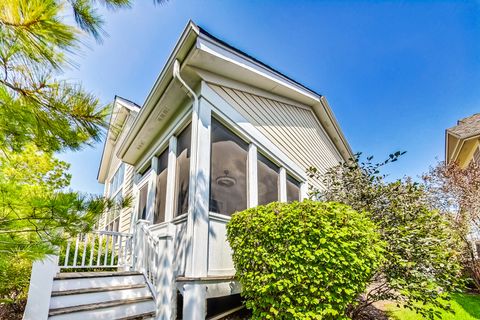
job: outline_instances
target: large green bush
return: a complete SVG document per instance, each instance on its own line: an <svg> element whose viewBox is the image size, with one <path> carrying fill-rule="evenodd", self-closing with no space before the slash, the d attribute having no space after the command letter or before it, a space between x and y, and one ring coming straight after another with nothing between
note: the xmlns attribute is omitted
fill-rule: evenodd
<svg viewBox="0 0 480 320"><path fill-rule="evenodd" d="M382 259L383 253L383 244L380 240L375 225L366 213L358 212L345 205L331 202L327 203L306 200L302 202L284 203L275 203L250 209L234 214L227 226L227 236L233 251L233 259L238 279L242 286L242 294L246 299L247 308L252 309L253 319L346 319L346 309L365 288Z"/></svg>

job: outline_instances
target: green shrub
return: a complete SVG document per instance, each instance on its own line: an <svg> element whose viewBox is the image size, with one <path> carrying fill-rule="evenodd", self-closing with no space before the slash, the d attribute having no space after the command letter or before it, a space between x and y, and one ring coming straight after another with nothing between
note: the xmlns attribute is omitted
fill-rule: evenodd
<svg viewBox="0 0 480 320"><path fill-rule="evenodd" d="M242 294L246 299L246 306L253 312L253 319L346 319L346 309L365 288L383 257L383 244L380 240L374 224L366 213L357 212L345 205L331 202L325 203L306 200L302 202L284 203L275 203L250 209L234 214L227 226L227 237L233 251L233 259L238 279L242 286Z"/></svg>

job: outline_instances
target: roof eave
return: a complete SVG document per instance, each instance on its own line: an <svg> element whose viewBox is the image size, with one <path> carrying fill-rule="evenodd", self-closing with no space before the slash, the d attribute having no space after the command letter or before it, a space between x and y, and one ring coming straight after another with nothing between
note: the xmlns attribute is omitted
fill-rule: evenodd
<svg viewBox="0 0 480 320"><path fill-rule="evenodd" d="M198 26L191 21L187 25L175 46L159 76L157 78L138 115L132 125L131 129L123 140L118 150L117 156L122 159L127 152L129 147L137 136L146 120L150 115L156 104L172 79L173 79L173 64L177 59L181 62L188 54L200 32Z"/></svg>

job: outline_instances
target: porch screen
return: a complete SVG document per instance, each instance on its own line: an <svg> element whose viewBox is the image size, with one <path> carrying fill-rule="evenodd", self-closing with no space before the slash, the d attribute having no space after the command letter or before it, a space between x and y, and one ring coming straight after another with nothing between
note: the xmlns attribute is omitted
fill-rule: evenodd
<svg viewBox="0 0 480 320"><path fill-rule="evenodd" d="M258 179L258 204L262 205L277 201L279 200L279 167L272 162L260 153L258 155L258 163L257 167Z"/></svg>
<svg viewBox="0 0 480 320"><path fill-rule="evenodd" d="M148 192L148 184L145 184L139 191L139 200L138 215L138 219L146 219L146 208Z"/></svg>
<svg viewBox="0 0 480 320"><path fill-rule="evenodd" d="M289 175L287 175L287 202L298 201L300 200L300 182L299 182L295 179Z"/></svg>
<svg viewBox="0 0 480 320"><path fill-rule="evenodd" d="M160 223L165 221L165 212L166 192L167 180L168 158L168 148L158 157L158 171L156 187L156 192L155 201L156 201L154 217L154 224Z"/></svg>
<svg viewBox="0 0 480 320"><path fill-rule="evenodd" d="M176 184L176 216L180 215L188 211L189 176L190 166L190 160L191 132L191 125L189 125L177 136L177 151Z"/></svg>
<svg viewBox="0 0 480 320"><path fill-rule="evenodd" d="M241 211L247 208L247 166L248 144L242 140L215 119L212 119L211 134L211 159L210 182L210 192L209 211L217 213L230 215L237 211Z"/></svg>

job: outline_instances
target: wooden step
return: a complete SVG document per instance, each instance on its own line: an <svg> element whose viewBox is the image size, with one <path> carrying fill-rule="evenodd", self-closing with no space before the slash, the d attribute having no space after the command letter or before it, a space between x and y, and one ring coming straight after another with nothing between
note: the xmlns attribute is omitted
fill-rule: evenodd
<svg viewBox="0 0 480 320"><path fill-rule="evenodd" d="M90 288L76 289L70 290L56 291L52 291L51 297L58 296L81 294L100 292L113 291L131 289L141 288L146 287L146 284L134 284L130 285L109 286L101 287Z"/></svg>
<svg viewBox="0 0 480 320"><path fill-rule="evenodd" d="M115 320L139 320L143 319L154 318L156 314L155 312L146 312L148 313L143 313L138 315L125 317L119 318Z"/></svg>
<svg viewBox="0 0 480 320"><path fill-rule="evenodd" d="M109 277L118 276L141 275L142 275L142 273L134 271L119 271L117 272L77 272L59 273L55 276L54 280L76 279L87 278Z"/></svg>
<svg viewBox="0 0 480 320"><path fill-rule="evenodd" d="M95 310L99 309L125 305L130 304L138 303L148 301L153 301L153 297L141 297L143 298L129 299L119 300L106 302L96 303L87 304L69 307L50 309L49 316L52 316L64 314L84 311Z"/></svg>

